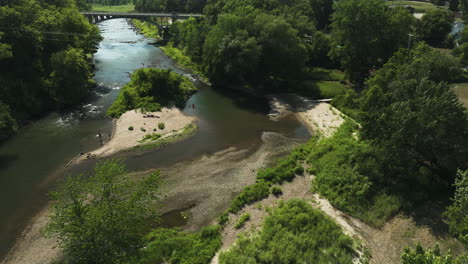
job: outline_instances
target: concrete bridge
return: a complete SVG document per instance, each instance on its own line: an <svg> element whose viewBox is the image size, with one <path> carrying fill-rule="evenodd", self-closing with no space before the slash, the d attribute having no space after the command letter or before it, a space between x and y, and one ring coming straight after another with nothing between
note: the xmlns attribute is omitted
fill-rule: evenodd
<svg viewBox="0 0 468 264"><path fill-rule="evenodd" d="M127 13L105 12L96 12L90 11L88 12L79 12L83 15L88 18L89 22L93 24L103 21L111 19L123 18L136 19L146 21L157 26L162 32L172 23L179 19L187 19L191 17L199 18L204 16L201 14L197 14L171 13L139 13L135 12ZM152 20L148 18L157 18Z"/></svg>

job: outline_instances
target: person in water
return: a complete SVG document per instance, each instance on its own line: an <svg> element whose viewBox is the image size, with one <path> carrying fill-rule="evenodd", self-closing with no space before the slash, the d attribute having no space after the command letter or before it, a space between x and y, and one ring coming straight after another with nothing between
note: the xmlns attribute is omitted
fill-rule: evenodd
<svg viewBox="0 0 468 264"><path fill-rule="evenodd" d="M192 108L195 109L195 104L192 104Z"/></svg>

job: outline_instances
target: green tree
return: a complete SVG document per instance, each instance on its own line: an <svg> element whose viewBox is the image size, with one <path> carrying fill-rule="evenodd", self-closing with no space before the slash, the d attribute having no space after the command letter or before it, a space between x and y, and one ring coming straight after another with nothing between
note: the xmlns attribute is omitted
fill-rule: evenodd
<svg viewBox="0 0 468 264"><path fill-rule="evenodd" d="M441 254L441 253L439 248L437 244L433 249L426 250L418 243L415 248L414 251L406 247L402 256L402 264L462 264L467 262L468 260L467 256L461 256L456 258L452 256L449 251L447 254Z"/></svg>
<svg viewBox="0 0 468 264"><path fill-rule="evenodd" d="M450 0L449 5L449 10L453 11L454 12L455 12L459 11L459 7L460 3L459 0Z"/></svg>
<svg viewBox="0 0 468 264"><path fill-rule="evenodd" d="M16 121L14 119L11 115L11 112L9 106L4 104L0 101L0 140L5 138L12 134L16 129L17 127Z"/></svg>
<svg viewBox="0 0 468 264"><path fill-rule="evenodd" d="M426 45L419 45L411 51L401 50L380 70L368 82L369 87L364 93L362 100L362 108L365 112L362 119L363 131L364 136L385 149L394 169L400 167L399 172L394 175L406 176L415 179L425 174L439 176L430 180L435 187L439 183L449 184L453 181L457 168L466 166L468 158L468 115L456 96L445 81L449 81L456 76L460 68L453 59L432 49Z"/></svg>
<svg viewBox="0 0 468 264"><path fill-rule="evenodd" d="M340 60L350 80L357 83L362 83L373 67L378 67L384 63L393 53L401 47L407 46L408 34L411 30L414 18L411 14L402 8L388 9L384 1L376 0L360 1L362 0L344 0L336 3L335 8L336 10L332 17L332 43L331 56Z"/></svg>
<svg viewBox="0 0 468 264"><path fill-rule="evenodd" d="M421 18L417 24L417 34L425 41L431 45L437 46L441 45L443 41L447 38L448 33L451 31L454 20L454 17L452 13L446 10L442 9L435 9L429 11Z"/></svg>
<svg viewBox="0 0 468 264"><path fill-rule="evenodd" d="M333 11L333 5L334 1L332 0L310 0L311 6L313 10L317 29L321 30L324 29L329 26L331 18Z"/></svg>
<svg viewBox="0 0 468 264"><path fill-rule="evenodd" d="M53 71L51 74L54 89L53 96L60 106L68 106L79 102L89 93L89 86L87 85L87 81L90 76L90 71L88 62L86 60L82 50L72 48L52 54L51 59L51 64Z"/></svg>
<svg viewBox="0 0 468 264"><path fill-rule="evenodd" d="M305 46L297 36L298 32L283 18L270 15L247 7L243 15L231 14L226 14L219 17L218 22L211 30L206 39L204 46L204 63L208 74L215 82L256 83L262 83L271 79L288 78L298 74L305 63Z"/></svg>
<svg viewBox="0 0 468 264"><path fill-rule="evenodd" d="M155 172L141 179L134 178L128 174L122 161L116 160L109 160L98 163L93 174L89 178L82 175L67 178L56 190L50 194L53 201L51 206L50 221L47 227L47 233L57 237L69 260L73 263L110 263L124 263L131 258L139 255L141 249L144 245L144 235L149 229L149 225L157 219L156 203L159 186L159 173Z"/></svg>
<svg viewBox="0 0 468 264"><path fill-rule="evenodd" d="M453 204L447 208L447 210L445 214L448 219L449 227L452 234L456 236L464 243L468 246L468 170L463 171L458 171L457 177L455 181L455 186L456 188L453 200Z"/></svg>

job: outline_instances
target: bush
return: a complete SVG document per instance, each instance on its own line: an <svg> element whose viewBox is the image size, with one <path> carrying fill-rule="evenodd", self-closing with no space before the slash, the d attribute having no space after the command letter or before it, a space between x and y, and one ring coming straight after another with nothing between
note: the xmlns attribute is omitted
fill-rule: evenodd
<svg viewBox="0 0 468 264"><path fill-rule="evenodd" d="M221 264L256 263L352 263L355 255L354 246L354 242L351 238L344 234L340 226L327 216L304 201L295 199L282 204L267 217L265 219L260 233L249 237L245 236L241 236L235 243L231 249L221 254L219 259Z"/></svg>
<svg viewBox="0 0 468 264"><path fill-rule="evenodd" d="M146 135L138 142L143 143L145 141L149 140L154 141L159 139L160 137L161 139L161 135L159 134L148 134Z"/></svg>
<svg viewBox="0 0 468 264"><path fill-rule="evenodd" d="M222 227L224 227L225 226L229 219L229 214L228 212L224 212L218 219L218 224Z"/></svg>
<svg viewBox="0 0 468 264"><path fill-rule="evenodd" d="M267 182L262 181L255 184L248 186L231 202L231 207L227 210L231 213L236 213L240 211L244 206L265 198L269 196L269 186Z"/></svg>
<svg viewBox="0 0 468 264"><path fill-rule="evenodd" d="M381 191L385 187L376 185L385 179L383 171L383 163L380 152L366 142L357 139L357 126L351 121L346 121L336 132L332 137L327 138L308 144L313 144L310 154L307 161L310 166L310 172L316 175L313 185L313 189L325 197L336 207L366 222L377 226L381 225L401 207L400 201L396 197L388 195Z"/></svg>
<svg viewBox="0 0 468 264"><path fill-rule="evenodd" d="M246 213L242 215L241 216L237 222L234 227L235 229L239 229L243 227L246 221L250 220L250 214L248 213Z"/></svg>
<svg viewBox="0 0 468 264"><path fill-rule="evenodd" d="M276 186L272 186L271 190L271 194L272 194L277 197L283 194L283 192L281 188L282 187Z"/></svg>
<svg viewBox="0 0 468 264"><path fill-rule="evenodd" d="M144 132L146 132L146 129L142 127L139 129Z"/></svg>
<svg viewBox="0 0 468 264"><path fill-rule="evenodd" d="M147 245L143 250L141 260L137 262L142 264L153 263L177 263L204 264L209 263L221 246L221 234L219 226L209 226L203 228L200 232L192 233L187 233L178 231L175 229L170 229L162 228L153 230L148 236L149 243Z"/></svg>
<svg viewBox="0 0 468 264"><path fill-rule="evenodd" d="M163 122L159 122L161 123L158 123L158 127L160 130L164 130L165 128L165 124Z"/></svg>
<svg viewBox="0 0 468 264"><path fill-rule="evenodd" d="M128 130L133 131L134 129L134 127L133 126L130 126L129 125Z"/></svg>
<svg viewBox="0 0 468 264"><path fill-rule="evenodd" d="M131 81L122 88L117 98L106 113L110 116L118 117L127 111L134 109L140 109L147 112L152 112L159 111L162 106L169 105L172 101L179 107L183 107L186 101L192 93L196 91L194 84L188 78L171 71L151 68L137 69L132 75Z"/></svg>

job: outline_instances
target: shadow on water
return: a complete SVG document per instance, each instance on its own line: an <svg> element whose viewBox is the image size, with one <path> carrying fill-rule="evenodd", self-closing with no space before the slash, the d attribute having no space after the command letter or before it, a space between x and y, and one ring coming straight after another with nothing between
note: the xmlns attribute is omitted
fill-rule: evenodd
<svg viewBox="0 0 468 264"><path fill-rule="evenodd" d="M18 156L16 155L0 155L0 170L6 169L9 166L17 159L18 159Z"/></svg>

